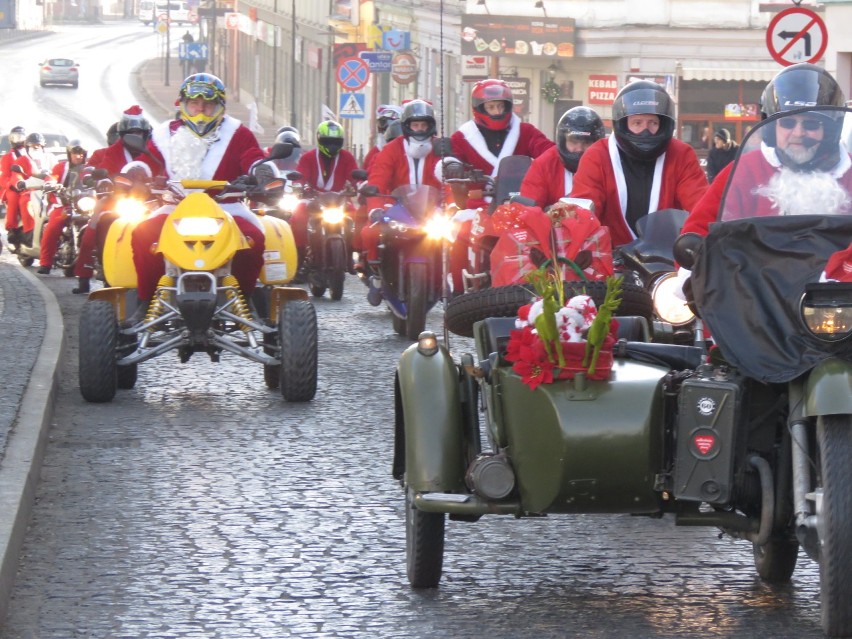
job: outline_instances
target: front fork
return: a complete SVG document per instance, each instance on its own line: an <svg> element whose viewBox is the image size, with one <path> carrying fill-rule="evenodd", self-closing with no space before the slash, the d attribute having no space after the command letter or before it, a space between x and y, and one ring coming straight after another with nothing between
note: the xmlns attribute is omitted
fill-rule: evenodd
<svg viewBox="0 0 852 639"><path fill-rule="evenodd" d="M817 532L817 503L820 491L815 485L813 473L814 467L810 432L813 428L812 420L804 416L804 378L801 377L790 382L788 386L789 406L788 428L790 432L792 449L793 491L796 536L809 557L815 560L818 558L819 542Z"/></svg>

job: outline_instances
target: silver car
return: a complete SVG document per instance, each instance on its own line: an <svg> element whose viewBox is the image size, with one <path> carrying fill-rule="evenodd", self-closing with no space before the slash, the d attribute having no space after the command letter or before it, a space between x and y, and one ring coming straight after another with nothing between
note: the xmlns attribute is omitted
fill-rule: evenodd
<svg viewBox="0 0 852 639"><path fill-rule="evenodd" d="M44 87L49 84L69 84L74 88L78 88L79 65L72 60L67 58L50 58L40 63L39 77L41 86Z"/></svg>

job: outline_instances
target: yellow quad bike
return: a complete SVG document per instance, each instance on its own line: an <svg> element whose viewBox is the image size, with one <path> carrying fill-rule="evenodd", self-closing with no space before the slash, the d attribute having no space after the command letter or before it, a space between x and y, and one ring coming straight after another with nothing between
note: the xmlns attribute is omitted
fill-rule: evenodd
<svg viewBox="0 0 852 639"><path fill-rule="evenodd" d="M235 253L250 246L226 208L229 201L280 199L283 182L274 180L261 187L218 181L183 181L171 181L161 195L165 203L177 203L165 221L155 250L164 256L167 273L161 278L144 318L135 323L128 319L137 308L137 283L130 242L132 232L141 218L119 217L110 227L105 244L102 267L109 287L91 292L80 317L79 383L82 396L91 403L112 401L118 388L134 388L138 364L170 351L176 351L181 362L186 363L195 352L204 352L217 363L223 350L263 364L265 382L270 389L279 388L284 399L295 403L313 400L317 381L317 326L315 310L304 289L285 286L296 273L297 255L291 230L285 221L267 216L261 218L265 231L265 263L254 296L247 301L230 269Z"/></svg>

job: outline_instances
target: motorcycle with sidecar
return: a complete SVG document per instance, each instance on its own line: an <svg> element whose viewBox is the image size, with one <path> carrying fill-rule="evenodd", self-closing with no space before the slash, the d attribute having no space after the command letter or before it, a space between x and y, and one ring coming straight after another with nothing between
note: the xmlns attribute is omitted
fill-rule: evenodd
<svg viewBox="0 0 852 639"><path fill-rule="evenodd" d="M561 514L622 513L651 517L672 516L678 526L707 526L749 543L758 576L769 582L789 582L801 550L819 566L822 629L828 636L852 636L852 282L824 281L827 262L839 253L852 254L852 183L848 153L839 146L843 169L836 199L797 197L801 210L791 211L783 199L802 190L779 188L777 182L797 175L782 170L754 171L755 158L770 153L760 137L779 117L768 118L746 137L734 165L717 221L705 238L685 236L676 242L678 263L692 268L693 305L715 338L716 348L647 341L651 332L635 328L644 318L616 317L604 375L582 366L532 388L516 366L520 351L511 349L521 318L491 317L474 325L474 352L455 356L428 331L400 357L395 378L395 435L393 475L404 487L407 578L414 588L437 587L443 571L445 522L461 523L501 514L521 519ZM844 109L802 110L828 127L840 126ZM768 197L762 208L753 202Z"/></svg>

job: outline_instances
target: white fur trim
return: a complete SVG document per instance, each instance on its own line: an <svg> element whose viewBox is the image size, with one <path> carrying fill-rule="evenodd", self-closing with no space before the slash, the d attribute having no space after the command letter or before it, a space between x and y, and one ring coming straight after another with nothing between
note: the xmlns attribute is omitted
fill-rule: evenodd
<svg viewBox="0 0 852 639"><path fill-rule="evenodd" d="M468 143L479 156L493 166L491 177L496 177L499 162L502 158L514 155L519 140L521 120L516 114L512 113L508 133L501 149L499 156L495 156L488 148L483 135L473 120L466 121L459 129Z"/></svg>
<svg viewBox="0 0 852 639"><path fill-rule="evenodd" d="M573 187L573 180L574 174L567 169L565 169L564 174L564 197L568 197Z"/></svg>
<svg viewBox="0 0 852 639"><path fill-rule="evenodd" d="M618 147L614 135L608 137L608 148L613 169L615 176L620 208L623 217L626 221L627 193L627 187ZM656 159L649 204L648 213L655 212L658 210L662 183L662 175L665 158L665 152ZM635 240L636 237L629 225L626 225L632 236Z"/></svg>
<svg viewBox="0 0 852 639"><path fill-rule="evenodd" d="M212 179L234 134L240 125L240 121L226 114L215 133L216 138L210 145L201 165L200 174L196 179ZM171 121L164 121L152 131L152 140L164 159L167 176L172 174L169 149L169 140L173 134L170 129Z"/></svg>

